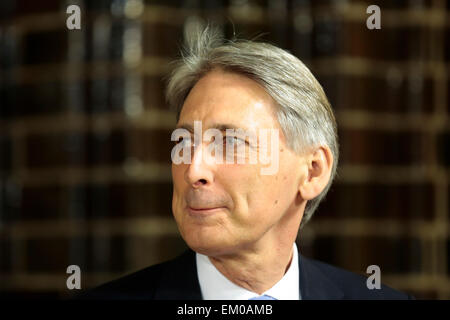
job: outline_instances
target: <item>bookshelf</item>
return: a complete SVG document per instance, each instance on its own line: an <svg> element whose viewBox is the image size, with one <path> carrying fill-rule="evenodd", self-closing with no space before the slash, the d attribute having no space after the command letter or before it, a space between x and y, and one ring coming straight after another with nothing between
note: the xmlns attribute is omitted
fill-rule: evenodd
<svg viewBox="0 0 450 320"><path fill-rule="evenodd" d="M305 255L363 274L369 264L381 265L382 282L422 298L450 299L450 280L448 108L450 46L448 41L450 9L445 1L390 1L382 3L382 30L372 31L365 29L365 1L107 1L97 2L79 1L83 14L82 31L68 31L65 27L65 1L46 1L46 6L10 0L0 4L0 226L0 293L6 294L66 296L65 269L70 264L79 264L83 273L83 287L90 287L177 255L185 248L171 215L170 135L176 116L165 107L163 77L169 69L168 64L177 54L187 22L211 20L222 26L224 34L230 37L234 29L245 38L265 33L261 38L291 51L306 63L322 84L335 110L340 134L341 156L338 178L311 221L300 233L298 243Z"/></svg>

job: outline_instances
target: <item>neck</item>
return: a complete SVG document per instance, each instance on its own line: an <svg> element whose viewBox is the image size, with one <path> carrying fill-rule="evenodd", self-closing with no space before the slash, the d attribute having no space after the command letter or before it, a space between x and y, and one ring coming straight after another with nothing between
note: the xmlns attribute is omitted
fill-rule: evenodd
<svg viewBox="0 0 450 320"><path fill-rule="evenodd" d="M260 295L264 292L271 288L279 281L280 281L290 266L293 256L293 243L295 242L306 203L306 201L299 201L294 203L277 225L264 234L259 240L250 244L244 245L231 253L208 256L210 260L217 270L229 280L239 286Z"/></svg>
<svg viewBox="0 0 450 320"><path fill-rule="evenodd" d="M275 285L284 275L287 271L292 261L293 255L293 241L288 241L284 245L272 246L258 246L244 250L236 254L209 258L215 267L229 280L239 286L260 295Z"/></svg>

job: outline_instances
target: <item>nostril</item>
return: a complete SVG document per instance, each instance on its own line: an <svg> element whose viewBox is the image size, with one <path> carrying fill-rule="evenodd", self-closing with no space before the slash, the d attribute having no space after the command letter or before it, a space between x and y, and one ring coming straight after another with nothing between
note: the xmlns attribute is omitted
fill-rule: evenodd
<svg viewBox="0 0 450 320"><path fill-rule="evenodd" d="M193 185L194 188L198 188L202 186L207 184L207 180L205 179L198 179Z"/></svg>

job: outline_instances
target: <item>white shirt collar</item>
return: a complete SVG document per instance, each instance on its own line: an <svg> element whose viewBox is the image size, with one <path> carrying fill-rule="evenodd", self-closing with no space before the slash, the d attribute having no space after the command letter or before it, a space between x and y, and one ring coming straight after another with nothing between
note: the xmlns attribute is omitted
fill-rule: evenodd
<svg viewBox="0 0 450 320"><path fill-rule="evenodd" d="M197 253L196 254L197 272L202 294L204 300L247 300L259 296L259 294L250 291L235 284L222 275L211 262L207 256ZM278 300L300 300L299 279L298 252L294 241L293 248L293 258L288 270L283 277L271 288L264 293Z"/></svg>

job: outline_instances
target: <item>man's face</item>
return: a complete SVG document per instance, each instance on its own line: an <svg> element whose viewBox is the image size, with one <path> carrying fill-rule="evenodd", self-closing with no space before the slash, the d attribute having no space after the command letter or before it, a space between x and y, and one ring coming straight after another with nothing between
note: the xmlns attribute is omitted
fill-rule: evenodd
<svg viewBox="0 0 450 320"><path fill-rule="evenodd" d="M194 121L201 121L202 129L233 127L245 130L274 129L278 130L278 147L268 151L278 153L279 165L275 173L268 175L261 174L261 168L269 166L259 161L255 164L249 163L218 163L205 160L208 143L204 141L193 150L190 164L172 164L172 173L174 185L172 209L182 237L193 250L210 256L235 253L236 250L249 249L256 245L271 242L274 250L289 235L295 237L303 212L305 203L299 195L298 186L304 177L303 158L288 148L275 114L275 102L257 82L238 74L217 70L213 70L199 80L190 92L183 106L177 127L194 127ZM259 143L253 146L247 145L246 157L252 152L263 152ZM226 145L235 141L223 131L224 154Z"/></svg>

